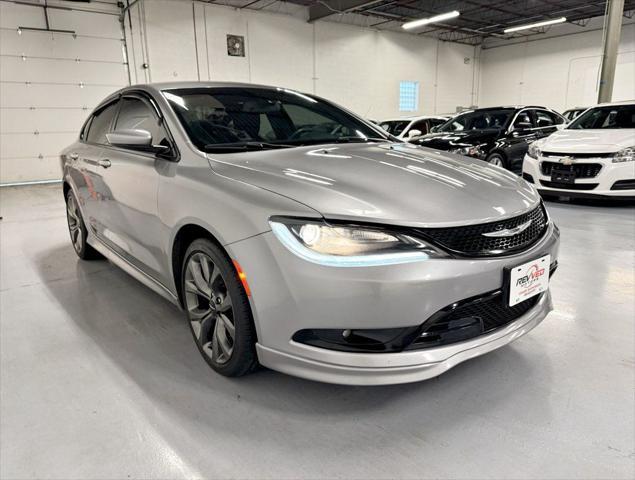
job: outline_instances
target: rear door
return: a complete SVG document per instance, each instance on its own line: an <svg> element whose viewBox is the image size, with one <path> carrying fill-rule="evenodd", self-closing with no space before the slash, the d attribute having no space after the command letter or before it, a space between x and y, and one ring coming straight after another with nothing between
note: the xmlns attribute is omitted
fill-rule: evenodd
<svg viewBox="0 0 635 480"><path fill-rule="evenodd" d="M157 202L161 166L170 160L157 158L156 154L128 148L108 145L103 148L96 170L100 188L101 207L99 211L98 235L109 247L132 264L163 284L168 278L168 270L162 249L162 229L158 215ZM141 129L151 132L153 144L165 144L168 140L168 136L153 105L145 97L136 95L127 95L122 98L117 118L113 124L112 131L128 129Z"/></svg>

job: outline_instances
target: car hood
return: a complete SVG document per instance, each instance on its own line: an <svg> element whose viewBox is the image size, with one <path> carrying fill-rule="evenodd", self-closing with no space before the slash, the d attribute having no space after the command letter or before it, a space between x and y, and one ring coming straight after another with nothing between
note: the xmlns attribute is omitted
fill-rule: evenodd
<svg viewBox="0 0 635 480"><path fill-rule="evenodd" d="M635 145L635 129L609 129L605 130L593 129L578 130L570 129L564 129L554 133L542 141L539 145L542 150L550 152L575 153L605 153L616 152L627 147L631 147Z"/></svg>
<svg viewBox="0 0 635 480"><path fill-rule="evenodd" d="M475 130L451 132L438 132L429 134L419 137L413 142L418 145L446 150L456 147L465 146L471 146L491 141L497 138L500 134L499 129L488 129L484 130Z"/></svg>
<svg viewBox="0 0 635 480"><path fill-rule="evenodd" d="M227 154L208 154L210 165L217 174L254 185L291 198L314 209L326 218L423 227L475 224L508 217L524 212L539 202L539 196L531 186L510 172L481 161L435 151L403 143L388 144L366 144L327 145Z"/></svg>

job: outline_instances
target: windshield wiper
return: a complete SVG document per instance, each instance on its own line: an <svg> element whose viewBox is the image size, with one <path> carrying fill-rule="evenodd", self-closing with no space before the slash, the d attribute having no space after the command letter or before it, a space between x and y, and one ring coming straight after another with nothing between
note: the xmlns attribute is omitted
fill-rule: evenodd
<svg viewBox="0 0 635 480"><path fill-rule="evenodd" d="M247 151L292 148L298 145L294 145L253 141L246 141L244 142L209 144L204 146L203 148L205 152L215 152L219 153L221 152L225 153Z"/></svg>

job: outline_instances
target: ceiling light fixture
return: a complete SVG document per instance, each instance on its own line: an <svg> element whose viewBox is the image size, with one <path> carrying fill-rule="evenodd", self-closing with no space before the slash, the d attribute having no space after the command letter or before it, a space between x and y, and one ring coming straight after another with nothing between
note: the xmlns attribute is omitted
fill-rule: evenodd
<svg viewBox="0 0 635 480"><path fill-rule="evenodd" d="M504 33L510 33L523 30L535 28L550 25L556 24L563 23L567 21L566 17L560 17L560 18L549 20L534 23L510 28L504 29Z"/></svg>
<svg viewBox="0 0 635 480"><path fill-rule="evenodd" d="M408 30L416 28L427 24L440 22L446 20L460 16L460 12L455 10L447 13L442 14L427 18L411 21L403 24L401 28Z"/></svg>

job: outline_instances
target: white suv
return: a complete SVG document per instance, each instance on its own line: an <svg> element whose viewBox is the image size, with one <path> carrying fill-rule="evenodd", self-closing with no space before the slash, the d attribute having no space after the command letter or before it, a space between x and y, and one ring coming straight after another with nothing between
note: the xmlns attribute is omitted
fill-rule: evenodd
<svg viewBox="0 0 635 480"><path fill-rule="evenodd" d="M564 129L531 144L523 162L523 178L536 186L540 193L544 195L575 197L606 197L627 199L631 200L635 199L635 101L601 104L587 110Z"/></svg>

